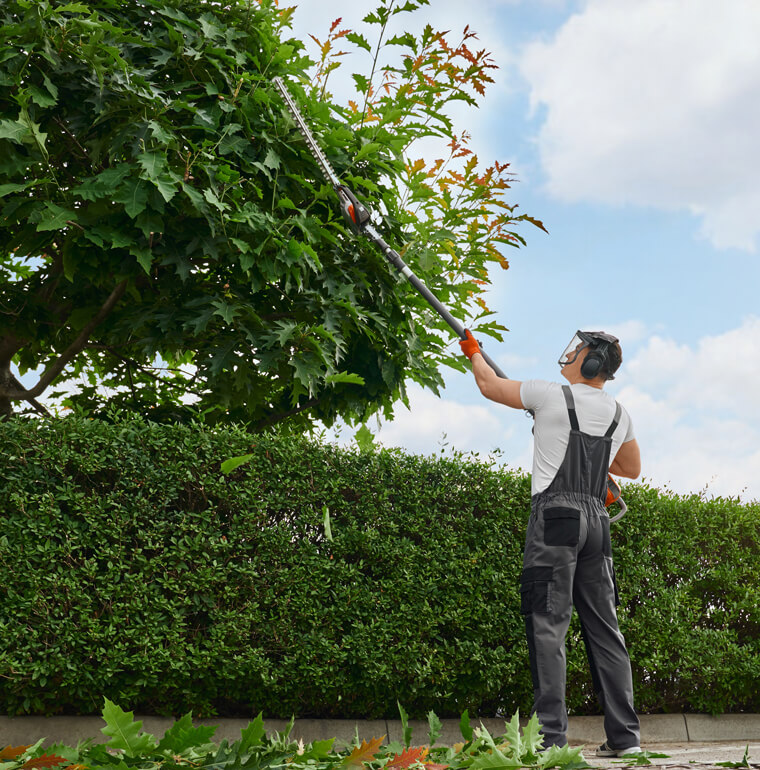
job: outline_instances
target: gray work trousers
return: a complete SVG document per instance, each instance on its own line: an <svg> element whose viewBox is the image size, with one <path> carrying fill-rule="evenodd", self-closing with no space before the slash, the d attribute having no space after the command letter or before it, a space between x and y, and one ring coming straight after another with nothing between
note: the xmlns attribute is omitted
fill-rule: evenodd
<svg viewBox="0 0 760 770"><path fill-rule="evenodd" d="M565 639L574 605L579 616L596 694L604 711L604 724L608 745L617 748L639 746L639 721L633 706L633 688L630 662L624 639L618 627L616 608L618 602L611 551L608 514L601 503L583 494L564 492L556 495L535 498L527 533L521 584L521 609L525 618L534 687L534 710L542 726L545 747L565 744L568 723L565 701L566 679Z"/></svg>

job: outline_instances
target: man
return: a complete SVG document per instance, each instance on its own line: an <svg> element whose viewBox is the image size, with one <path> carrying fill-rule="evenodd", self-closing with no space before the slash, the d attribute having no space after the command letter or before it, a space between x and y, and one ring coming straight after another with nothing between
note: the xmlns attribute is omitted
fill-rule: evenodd
<svg viewBox="0 0 760 770"><path fill-rule="evenodd" d="M595 690L604 709L606 741L597 751L598 756L618 756L640 752L640 726L634 709L630 659L616 617L617 594L612 559L608 513L605 508L608 471L632 479L640 474L640 453L627 412L602 388L614 375L623 360L618 339L603 332L577 332L558 362L568 385L537 380L521 382L498 377L480 354L479 345L468 329L460 345L470 360L479 390L486 398L533 414L535 420L531 512L527 530L521 582L521 610L525 620L534 690L534 710L542 726L545 747L565 744L567 732L565 638L574 604L580 619Z"/></svg>

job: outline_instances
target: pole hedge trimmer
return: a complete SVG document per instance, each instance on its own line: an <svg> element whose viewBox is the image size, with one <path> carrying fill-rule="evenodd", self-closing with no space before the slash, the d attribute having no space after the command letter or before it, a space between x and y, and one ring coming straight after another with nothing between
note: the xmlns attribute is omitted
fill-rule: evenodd
<svg viewBox="0 0 760 770"><path fill-rule="evenodd" d="M372 224L370 211L361 203L350 189L340 181L332 167L311 133L309 128L281 78L275 77L273 81L281 96L298 129L326 178L337 194L343 216L352 231L356 234L363 234L377 246L387 261L399 271L461 339L466 339L464 327L404 262L398 252L388 245ZM498 376L506 379L506 376L500 369L484 352L484 358Z"/></svg>
<svg viewBox="0 0 760 770"><path fill-rule="evenodd" d="M281 77L274 77L273 82L280 94L286 107L322 172L337 194L343 217L353 233L364 235L375 244L389 263L399 271L458 336L462 340L466 339L465 328L451 313L447 307L438 299L408 266L397 251L390 246L377 231L371 221L371 213L346 185L340 181L324 153L313 136L306 122ZM620 495L620 488L610 476L608 480L607 507L616 501L621 505L621 512L610 521L618 520L625 513L626 507ZM481 349L484 360L500 378L508 379L496 363Z"/></svg>

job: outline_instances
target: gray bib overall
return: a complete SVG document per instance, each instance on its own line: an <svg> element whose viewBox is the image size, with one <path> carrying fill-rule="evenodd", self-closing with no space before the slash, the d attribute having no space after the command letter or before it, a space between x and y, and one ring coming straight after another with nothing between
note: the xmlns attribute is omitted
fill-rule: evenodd
<svg viewBox="0 0 760 770"><path fill-rule="evenodd" d="M618 600L613 568L608 514L604 506L612 437L620 418L621 410L618 404L613 421L604 436L592 436L580 431L570 386L563 386L571 427L568 446L562 463L549 487L532 497L521 581L521 611L525 619L534 691L534 710L542 726L545 747L565 744L567 731L565 639L574 605L578 613L591 670L594 689L604 710L607 742L614 748L626 748L639 745L639 721L633 706L633 692L630 662L623 637L619 630L616 612Z"/></svg>

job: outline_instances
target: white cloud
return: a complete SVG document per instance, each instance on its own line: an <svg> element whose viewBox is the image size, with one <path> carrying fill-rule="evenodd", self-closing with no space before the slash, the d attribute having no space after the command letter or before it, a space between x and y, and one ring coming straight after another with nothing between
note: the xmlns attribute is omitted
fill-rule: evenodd
<svg viewBox="0 0 760 770"><path fill-rule="evenodd" d="M521 417L521 413L481 398L472 380L473 398L470 404L445 395L442 399L416 385L409 386L410 410L397 404L394 421L388 422L370 423L368 427L375 433L377 443L385 447L398 447L413 454L428 455L452 450L477 453L484 457L498 454L497 461L512 468L531 468L530 423ZM353 441L353 430L340 426L337 431L327 431L328 440L337 434L338 443L349 444Z"/></svg>
<svg viewBox="0 0 760 770"><path fill-rule="evenodd" d="M679 493L698 492L706 486L710 494L760 499L760 400L756 397L760 378L760 317L747 317L740 327L699 340L695 346L682 345L661 336L654 336L633 357L620 378L622 389L616 394L632 415L642 452L644 476L657 486L668 485Z"/></svg>
<svg viewBox="0 0 760 770"><path fill-rule="evenodd" d="M415 386L410 389L410 411L399 407L395 421L383 425L378 434L378 441L387 446L404 446L415 453L426 454L445 445L464 451L489 451L497 447L496 437L501 436L507 438L512 435L513 429L507 425L501 414L510 411L504 407L493 406L484 400L477 404L467 404L448 399L440 399L430 392Z"/></svg>
<svg viewBox="0 0 760 770"><path fill-rule="evenodd" d="M733 247L753 251L758 241L760 186L756 170L760 165L760 56L760 4L753 0L724 0L717 5L709 0L589 0L581 12L569 18L552 40L530 43L522 55L521 71L531 85L533 106L546 111L537 141L550 192L562 200L632 204L690 211L701 217L701 234L719 248Z"/></svg>

